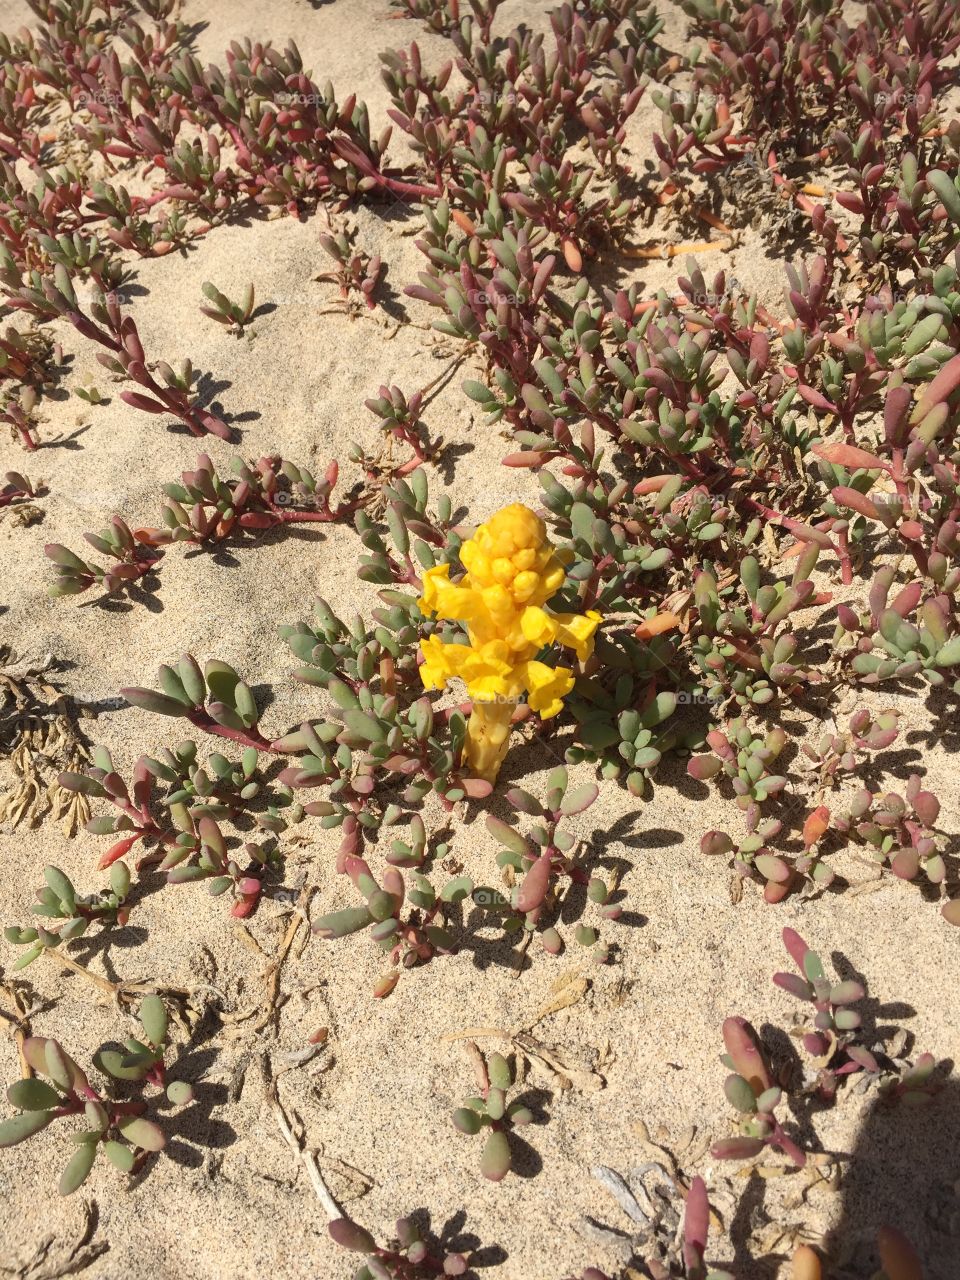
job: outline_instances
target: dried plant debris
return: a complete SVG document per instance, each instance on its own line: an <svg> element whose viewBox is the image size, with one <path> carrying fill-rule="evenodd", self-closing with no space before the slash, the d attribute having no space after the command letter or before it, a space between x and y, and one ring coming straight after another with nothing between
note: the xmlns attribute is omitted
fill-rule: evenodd
<svg viewBox="0 0 960 1280"><path fill-rule="evenodd" d="M89 743L79 723L81 710L70 697L43 678L58 665L51 653L39 658L18 655L7 646L0 646L0 755L14 778L0 798L0 821L14 828L22 822L35 827L47 816L60 821L65 834L72 837L91 817L88 797L68 791L59 782L59 772L85 767L91 759Z"/></svg>

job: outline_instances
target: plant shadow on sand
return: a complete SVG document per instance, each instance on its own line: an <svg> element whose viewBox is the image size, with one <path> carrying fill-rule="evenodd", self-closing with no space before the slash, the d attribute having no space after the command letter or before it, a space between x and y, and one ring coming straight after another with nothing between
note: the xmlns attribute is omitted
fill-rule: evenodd
<svg viewBox="0 0 960 1280"><path fill-rule="evenodd" d="M923 1271L897 1271L897 1280L957 1280L960 1251L960 1084L947 1079L938 1093L922 1106L904 1106L875 1093L863 1101L856 1139L850 1150L830 1152L841 1163L840 1207L833 1226L818 1240L815 1229L784 1234L784 1241L759 1258L750 1239L759 1226L777 1221L775 1209L765 1207L767 1181L753 1174L746 1183L728 1227L729 1247L719 1241L707 1255L722 1260L738 1280L778 1280L789 1266L797 1245L790 1238L812 1239L822 1263L824 1280L874 1280L881 1272L877 1238L882 1228L894 1229L912 1245ZM941 1080L952 1064L942 1063L936 1073Z"/></svg>
<svg viewBox="0 0 960 1280"><path fill-rule="evenodd" d="M960 1271L960 1083L951 1080L923 1107L892 1105L882 1099L871 1101L864 1111L856 1142L845 1168L842 1187L842 1213L836 1226L828 1235L826 1245L833 1267L828 1274L836 1280L868 1280L878 1270L877 1233L881 1226L895 1227L912 1242L922 1263L924 1280L955 1280Z"/></svg>

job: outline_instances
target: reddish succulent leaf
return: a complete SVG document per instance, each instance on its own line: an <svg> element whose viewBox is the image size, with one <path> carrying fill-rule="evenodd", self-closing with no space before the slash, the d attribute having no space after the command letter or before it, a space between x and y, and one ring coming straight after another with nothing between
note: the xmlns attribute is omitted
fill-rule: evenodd
<svg viewBox="0 0 960 1280"><path fill-rule="evenodd" d="M836 407L820 392L806 384L801 383L798 388L802 398L814 408L823 411L833 413L837 413Z"/></svg>
<svg viewBox="0 0 960 1280"><path fill-rule="evenodd" d="M582 254L579 247L572 238L566 237L561 240L561 245L565 261L570 270L579 273L583 270L583 261Z"/></svg>
<svg viewBox="0 0 960 1280"><path fill-rule="evenodd" d="M139 410L153 414L162 414L171 412L165 405L149 397L139 393L130 391L122 391L119 398Z"/></svg>
<svg viewBox="0 0 960 1280"><path fill-rule="evenodd" d="M793 928L785 927L782 932L782 939L788 952L800 970L804 972L805 960L809 948L801 936Z"/></svg>
<svg viewBox="0 0 960 1280"><path fill-rule="evenodd" d="M835 195L836 202L842 207L858 216L864 216L867 211L866 207L860 196L852 192L838 191Z"/></svg>
<svg viewBox="0 0 960 1280"><path fill-rule="evenodd" d="M706 1248L709 1229L709 1205L705 1183L701 1177L695 1176L692 1181L687 1196L684 1217L684 1258L688 1271L701 1261Z"/></svg>
<svg viewBox="0 0 960 1280"><path fill-rule="evenodd" d="M532 451L510 453L502 459L502 465L514 468L540 469L550 459L551 455L542 452Z"/></svg>
<svg viewBox="0 0 960 1280"><path fill-rule="evenodd" d="M460 784L466 795L472 799L483 799L488 797L492 793L493 785L486 780L474 778L463 778Z"/></svg>
<svg viewBox="0 0 960 1280"><path fill-rule="evenodd" d="M902 879L911 880L915 878L919 871L919 857L915 849L907 848L899 851L891 861L890 868L894 875Z"/></svg>
<svg viewBox="0 0 960 1280"><path fill-rule="evenodd" d="M758 1095L771 1087L772 1081L758 1044L754 1030L746 1020L741 1017L735 1016L726 1019L723 1024L723 1040L734 1070L746 1080Z"/></svg>
<svg viewBox="0 0 960 1280"><path fill-rule="evenodd" d="M813 452L821 458L850 470L864 469L873 470L883 469L888 465L874 455L860 448L841 442L815 446Z"/></svg>
<svg viewBox="0 0 960 1280"><path fill-rule="evenodd" d="M773 1145L777 1146L781 1150L788 1156L798 1168L804 1167L807 1159L806 1154L799 1148L795 1142L784 1134L781 1131L773 1141Z"/></svg>
<svg viewBox="0 0 960 1280"><path fill-rule="evenodd" d="M670 612L661 612L641 623L635 630L635 636L640 639L651 639L658 635L674 629L681 625L681 618Z"/></svg>
<svg viewBox="0 0 960 1280"><path fill-rule="evenodd" d="M785 900L791 892L795 878L791 875L788 879L780 882L771 880L766 883L763 894L764 901L770 904L776 904Z"/></svg>
<svg viewBox="0 0 960 1280"><path fill-rule="evenodd" d="M349 1219L341 1217L333 1219L328 1223L328 1232L335 1242L343 1248L364 1254L373 1254L376 1250L376 1242L370 1233Z"/></svg>
<svg viewBox="0 0 960 1280"><path fill-rule="evenodd" d="M859 491L847 486L837 486L831 492L831 496L839 505L848 507L870 519L880 521L881 517L879 509L873 501Z"/></svg>
<svg viewBox="0 0 960 1280"><path fill-rule="evenodd" d="M931 828L936 824L940 811L940 802L934 794L928 791L920 791L912 798L912 804L915 814L926 827Z"/></svg>
<svg viewBox="0 0 960 1280"><path fill-rule="evenodd" d="M806 1001L810 999L810 990L806 981L798 975L785 972L779 972L774 974L772 979L774 983L797 998Z"/></svg>
<svg viewBox="0 0 960 1280"><path fill-rule="evenodd" d="M901 617L905 618L915 610L921 598L923 591L923 582L915 581L906 585L896 596L889 607Z"/></svg>
<svg viewBox="0 0 960 1280"><path fill-rule="evenodd" d="M451 218L462 231L467 235L472 236L476 234L476 229L475 225L465 212L455 209L450 212Z"/></svg>
<svg viewBox="0 0 960 1280"><path fill-rule="evenodd" d="M926 388L914 410L910 420L913 424L917 424L938 404L947 400L960 385L960 354L950 359L940 370Z"/></svg>
<svg viewBox="0 0 960 1280"><path fill-rule="evenodd" d="M802 837L805 848L809 848L818 843L830 826L830 811L828 807L821 805L812 811L807 817L803 825Z"/></svg>
<svg viewBox="0 0 960 1280"><path fill-rule="evenodd" d="M706 781L712 778L720 771L722 764L715 756L707 754L692 757L688 763L687 771L690 776L700 781Z"/></svg>
<svg viewBox="0 0 960 1280"><path fill-rule="evenodd" d="M701 853L710 856L722 855L730 852L734 847L732 839L725 833L715 830L706 832L701 839Z"/></svg>
<svg viewBox="0 0 960 1280"><path fill-rule="evenodd" d="M884 405L884 415L885 437L888 444L898 444L902 442L907 415L911 399L911 394L908 386L891 387L887 392Z"/></svg>
<svg viewBox="0 0 960 1280"><path fill-rule="evenodd" d="M125 856L142 836L144 832L138 832L133 835L120 840L102 855L98 862L98 869L102 870L106 869L121 858Z"/></svg>
<svg viewBox="0 0 960 1280"><path fill-rule="evenodd" d="M670 475L658 475L660 476L649 477L635 485L633 491L635 495L642 496L660 492L674 477Z"/></svg>
<svg viewBox="0 0 960 1280"><path fill-rule="evenodd" d="M542 854L533 864L521 884L518 894L516 905L517 910L524 913L536 910L544 902L549 884L551 864L551 857Z"/></svg>

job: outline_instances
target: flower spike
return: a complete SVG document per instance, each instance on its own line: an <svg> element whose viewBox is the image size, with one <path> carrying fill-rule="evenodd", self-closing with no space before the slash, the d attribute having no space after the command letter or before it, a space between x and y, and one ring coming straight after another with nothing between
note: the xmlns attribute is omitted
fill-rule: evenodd
<svg viewBox="0 0 960 1280"><path fill-rule="evenodd" d="M591 610L584 615L550 612L544 607L565 582L565 567L557 551L547 539L545 523L523 504L512 504L499 511L462 545L460 555L467 574L452 583L449 563L426 570L419 606L424 613L465 624L469 643L446 643L435 634L422 641L421 677L426 688L443 688L452 677L465 681L472 703L465 750L467 763L478 777L494 782L507 750L513 713L525 693L529 707L544 719L557 715L574 683L574 671L545 662L543 651L557 644L573 649L581 664L590 657L601 614Z"/></svg>

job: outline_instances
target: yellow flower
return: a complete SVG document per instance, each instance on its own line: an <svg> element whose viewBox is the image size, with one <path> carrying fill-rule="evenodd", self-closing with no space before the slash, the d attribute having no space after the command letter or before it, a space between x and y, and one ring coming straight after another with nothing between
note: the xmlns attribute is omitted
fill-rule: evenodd
<svg viewBox="0 0 960 1280"><path fill-rule="evenodd" d="M425 570L422 579L422 595L419 601L419 607L423 613L434 613L439 611L439 601L441 588L449 584L450 564L441 564Z"/></svg>
<svg viewBox="0 0 960 1280"><path fill-rule="evenodd" d="M421 640L421 651L425 659L420 668L420 675L425 688L442 689L449 678L457 673L453 659L453 650L460 648L467 652L466 646L444 645L439 637L434 635Z"/></svg>
<svg viewBox="0 0 960 1280"><path fill-rule="evenodd" d="M421 677L426 688L443 688L451 678L462 678L475 705L465 749L467 761L479 776L494 780L506 750L514 704L526 693L530 707L544 719L558 714L575 681L569 668L554 668L535 656L557 642L574 650L580 663L589 659L601 617L597 612L553 614L543 607L562 585L570 555L558 553L548 540L545 523L525 505L513 504L496 513L461 546L460 557L467 573L456 583L451 583L449 564L426 570L419 605L423 613L466 624L468 644L446 644L434 635L422 640Z"/></svg>
<svg viewBox="0 0 960 1280"><path fill-rule="evenodd" d="M544 719L554 717L562 708L562 699L573 689L574 679L572 671L565 668L551 668L538 661L527 662L526 683L529 691L528 698L529 705Z"/></svg>
<svg viewBox="0 0 960 1280"><path fill-rule="evenodd" d="M526 608L521 616L521 627L523 636L530 642L536 644L538 648L542 648L556 640L559 632L558 618L548 614L541 608L537 606L531 606Z"/></svg>
<svg viewBox="0 0 960 1280"><path fill-rule="evenodd" d="M560 644L573 648L580 663L586 662L593 652L594 637L602 619L598 612L590 610L584 615L580 615L564 613L556 615L557 627L557 638Z"/></svg>
<svg viewBox="0 0 960 1280"><path fill-rule="evenodd" d="M449 581L450 564L444 564L425 571L423 579L423 593L419 602L421 610L426 613L431 612L452 620L469 620L476 608L476 597L474 592L460 584L453 585Z"/></svg>

